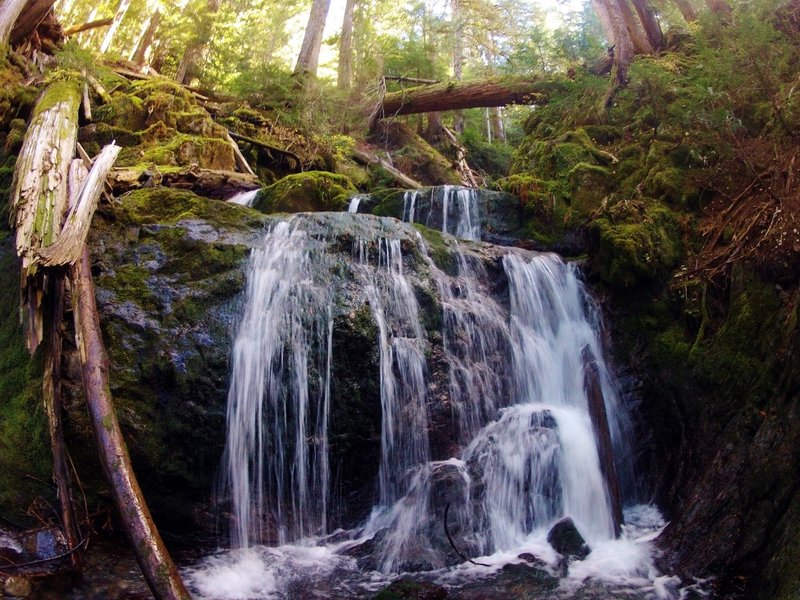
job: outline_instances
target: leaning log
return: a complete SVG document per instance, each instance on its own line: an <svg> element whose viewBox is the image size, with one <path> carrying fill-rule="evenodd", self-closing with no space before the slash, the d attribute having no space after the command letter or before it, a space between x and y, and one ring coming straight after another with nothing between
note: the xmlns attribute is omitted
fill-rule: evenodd
<svg viewBox="0 0 800 600"><path fill-rule="evenodd" d="M37 277L39 251L54 242L61 230L62 220L68 204L68 178L71 161L75 152L81 94L78 83L63 81L50 85L40 97L37 103L17 160L10 195L10 220L16 231L16 250L22 261L22 313L28 348L32 353L41 342L43 330L41 306L43 293L41 277Z"/></svg>
<svg viewBox="0 0 800 600"><path fill-rule="evenodd" d="M619 537L623 520L621 495L614 457L613 446L603 392L601 386L599 373L595 358L588 346L583 349L582 353L584 376L584 385L587 397L589 413L593 426L597 443L597 448L600 461L600 467L607 486L612 512L612 521L615 535Z"/></svg>
<svg viewBox="0 0 800 600"><path fill-rule="evenodd" d="M113 18L106 18L85 23L69 28L64 33L65 37L69 37L85 31L109 26L113 23Z"/></svg>
<svg viewBox="0 0 800 600"><path fill-rule="evenodd" d="M402 115L482 107L493 107L514 104L541 104L546 103L551 93L562 84L557 80L506 78L492 78L467 82L458 82L454 81L432 85L424 85L386 94L370 125L373 128L378 119Z"/></svg>
<svg viewBox="0 0 800 600"><path fill-rule="evenodd" d="M81 364L83 383L90 417L104 472L110 484L113 498L133 547L136 558L154 596L159 599L191 599L157 530L135 476L127 449L112 402L109 383L109 362L103 343L95 298L88 247L84 245L80 258L71 270L76 339Z"/></svg>

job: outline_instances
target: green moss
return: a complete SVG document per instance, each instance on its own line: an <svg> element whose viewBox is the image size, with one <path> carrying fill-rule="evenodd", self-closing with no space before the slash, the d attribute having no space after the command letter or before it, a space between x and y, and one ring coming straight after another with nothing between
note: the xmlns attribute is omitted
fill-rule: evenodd
<svg viewBox="0 0 800 600"><path fill-rule="evenodd" d="M131 95L118 92L112 95L112 102L95 108L93 114L95 121L127 130L135 132L144 129L147 119L147 111L141 98Z"/></svg>
<svg viewBox="0 0 800 600"><path fill-rule="evenodd" d="M52 496L49 488L33 480L29 476L44 481L49 481L52 467L47 431L46 419L41 402L41 390L42 364L40 351L31 359L24 345L22 328L19 322L19 271L18 260L10 240L0 242L0 513L13 520L21 520L23 511L39 495Z"/></svg>
<svg viewBox="0 0 800 600"><path fill-rule="evenodd" d="M149 188L135 191L121 197L122 205L118 218L125 222L135 226L151 223L174 224L183 219L203 219L230 229L247 229L263 226L264 218L259 213L244 207L198 196L190 192L165 188Z"/></svg>
<svg viewBox="0 0 800 600"><path fill-rule="evenodd" d="M130 301L144 308L153 309L159 309L161 304L158 298L153 295L147 280L151 272L146 268L131 264L121 265L115 272L98 277L98 285L114 292L119 301Z"/></svg>
<svg viewBox="0 0 800 600"><path fill-rule="evenodd" d="M379 216L393 217L402 220L404 208L404 199L405 191L390 189L378 193L374 193L373 196L378 198L377 203L373 209L372 214Z"/></svg>
<svg viewBox="0 0 800 600"><path fill-rule="evenodd" d="M680 231L670 211L657 205L625 202L608 209L604 215L594 220L590 226L595 245L592 262L595 271L604 282L614 287L627 288L642 284L646 284L665 279L681 258L682 246Z"/></svg>
<svg viewBox="0 0 800 600"><path fill-rule="evenodd" d="M303 173L290 175L261 190L256 199L254 207L263 212L268 213L285 212L289 213L302 212L337 211L344 210L347 206L350 197L357 192L356 188L346 176L322 171L311 171Z"/></svg>
<svg viewBox="0 0 800 600"><path fill-rule="evenodd" d="M78 84L74 81L56 81L47 87L40 97L32 117L34 119L41 114L62 102L67 102L75 106L76 110L80 102L80 94Z"/></svg>
<svg viewBox="0 0 800 600"><path fill-rule="evenodd" d="M450 239L445 237L440 231L429 228L415 222L413 226L422 236L425 241L429 256L437 267L446 272L451 270L453 266L453 243Z"/></svg>

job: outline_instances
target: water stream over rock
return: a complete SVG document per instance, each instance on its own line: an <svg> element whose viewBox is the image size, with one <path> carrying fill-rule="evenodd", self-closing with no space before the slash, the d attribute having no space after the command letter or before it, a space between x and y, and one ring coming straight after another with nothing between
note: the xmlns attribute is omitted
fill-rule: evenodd
<svg viewBox="0 0 800 600"><path fill-rule="evenodd" d="M628 507L621 537L617 538L609 473L617 473L624 493L632 484L630 423L604 359L597 311L573 267L554 255L455 240L390 219L357 214L357 203L348 213L301 215L273 225L250 260L246 297L233 349L223 496L230 504L230 550L223 550L185 571L196 595L203 598L369 597L405 572L464 597L504 598L520 576L531 597L568 597L577 589L629 589L635 598L677 598L676 580L658 577L648 542L664 524L653 507ZM420 216L413 191L406 194L403 215L407 222L439 216L435 226L469 240L481 239L476 201L465 190L444 191L441 205ZM605 466L589 404L586 356L593 357L615 464ZM375 415L372 421L360 421L363 431L342 430L355 413L347 406L368 396L371 385L377 392L354 412ZM554 537L560 528L589 548L573 554ZM376 452L352 446L348 437L358 433L376 440Z"/></svg>

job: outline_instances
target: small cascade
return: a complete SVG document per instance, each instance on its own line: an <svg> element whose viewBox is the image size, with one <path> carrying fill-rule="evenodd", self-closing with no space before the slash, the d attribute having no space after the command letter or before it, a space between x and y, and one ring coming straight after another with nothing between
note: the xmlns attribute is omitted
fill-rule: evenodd
<svg viewBox="0 0 800 600"><path fill-rule="evenodd" d="M459 239L474 241L480 240L481 230L481 221L477 189L447 185L431 189L423 202L421 192L416 190L409 190L404 193L402 221L413 223L419 223L452 235Z"/></svg>
<svg viewBox="0 0 800 600"><path fill-rule="evenodd" d="M244 206L248 207L252 207L257 195L260 190L256 189L251 191L243 192L238 193L231 197L227 199L227 202Z"/></svg>
<svg viewBox="0 0 800 600"><path fill-rule="evenodd" d="M352 197L348 206L348 212L353 214L358 213L359 206L363 198L361 195L357 195Z"/></svg>

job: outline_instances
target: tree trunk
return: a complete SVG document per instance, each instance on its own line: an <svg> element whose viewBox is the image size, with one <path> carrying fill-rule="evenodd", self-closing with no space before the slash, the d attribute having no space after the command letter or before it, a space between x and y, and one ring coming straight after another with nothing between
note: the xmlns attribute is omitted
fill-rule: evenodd
<svg viewBox="0 0 800 600"><path fill-rule="evenodd" d="M427 128L425 134L425 139L431 144L435 144L441 141L444 134L443 129L443 124L440 112L432 112L427 114Z"/></svg>
<svg viewBox="0 0 800 600"><path fill-rule="evenodd" d="M207 0L207 9L201 21L197 34L192 42L189 43L179 64L175 78L180 83L185 85L189 84L196 74L198 65L204 54L207 46L211 38L215 16L220 7L222 0Z"/></svg>
<svg viewBox="0 0 800 600"><path fill-rule="evenodd" d="M453 22L453 76L456 81L462 81L463 75L464 50L463 45L463 13L462 15L460 0L451 0L451 7ZM453 127L455 132L459 134L463 133L464 127L464 117L462 111L455 111L454 116Z"/></svg>
<svg viewBox="0 0 800 600"><path fill-rule="evenodd" d="M356 0L347 0L344 15L339 48L338 78L337 83L339 89L345 90L350 89L352 77L353 50L352 46L353 38L354 16Z"/></svg>
<svg viewBox="0 0 800 600"><path fill-rule="evenodd" d="M87 22L70 28L64 31L64 35L68 37L87 31L94 29L110 26L113 22L113 18L109 18Z"/></svg>
<svg viewBox="0 0 800 600"><path fill-rule="evenodd" d="M352 153L355 159L363 164L367 165L376 164L381 168L403 187L414 189L419 189L423 187L419 182L399 171L386 161L382 159L378 156L356 148Z"/></svg>
<svg viewBox="0 0 800 600"><path fill-rule="evenodd" d="M4 46L9 44L12 29L20 16L27 3L27 0L0 0L0 45Z"/></svg>
<svg viewBox="0 0 800 600"><path fill-rule="evenodd" d="M627 29L625 23L620 7L620 3L627 0L601 0L606 5L614 36L615 46L614 77L615 85L621 87L627 85L627 72L633 57L633 45Z"/></svg>
<svg viewBox="0 0 800 600"><path fill-rule="evenodd" d="M81 95L78 83L61 81L49 86L40 97L37 103L16 163L10 194L10 219L16 230L16 250L22 261L22 279L23 299L21 305L28 349L33 352L41 341L43 332L41 277L35 277L38 269L38 251L54 242L61 230L62 220L68 204L68 180L71 161L75 152Z"/></svg>
<svg viewBox="0 0 800 600"><path fill-rule="evenodd" d="M61 371L62 348L61 327L64 311L65 274L62 270L49 275L45 316L46 320L47 334L44 344L43 399L48 422L48 426L53 457L54 473L61 513L62 525L67 545L70 550L70 564L75 569L79 569L81 560L80 553L76 551L81 542L78 531L78 525L75 517L72 493L72 479L64 440L62 420Z"/></svg>
<svg viewBox="0 0 800 600"><path fill-rule="evenodd" d="M710 11L719 17L725 22L729 22L730 18L732 15L732 9L726 0L706 0Z"/></svg>
<svg viewBox="0 0 800 600"><path fill-rule="evenodd" d="M618 6L624 23L632 43L634 52L637 54L649 55L653 53L654 49L650 43L645 31L637 16L633 11L627 0L616 0Z"/></svg>
<svg viewBox="0 0 800 600"><path fill-rule="evenodd" d="M663 36L660 25L648 0L631 0L632 3L647 36L649 43L656 52L663 47Z"/></svg>
<svg viewBox="0 0 800 600"><path fill-rule="evenodd" d="M108 376L109 364L102 338L96 304L88 247L84 245L80 259L71 269L76 340L81 362L83 382L87 404L104 472L110 484L113 498L130 539L138 562L152 592L157 599L176 599L191 600L154 524L133 471L128 453L111 399Z"/></svg>
<svg viewBox="0 0 800 600"><path fill-rule="evenodd" d="M506 138L504 125L502 111L502 107L493 107L490 109L491 127L496 142L506 142Z"/></svg>
<svg viewBox="0 0 800 600"><path fill-rule="evenodd" d="M677 6L684 18L688 23L695 22L697 19L697 12L690 0L674 0L675 5Z"/></svg>
<svg viewBox="0 0 800 600"><path fill-rule="evenodd" d="M623 521L621 495L619 485L608 418L603 394L595 358L589 348L585 347L582 353L585 391L587 395L590 418L595 432L600 468L605 480L612 511L612 521L615 535L619 537Z"/></svg>
<svg viewBox="0 0 800 600"><path fill-rule="evenodd" d="M160 17L160 12L157 7L151 16L146 31L139 41L131 57L131 61L140 67L145 64L145 56L152 43L159 25Z"/></svg>
<svg viewBox="0 0 800 600"><path fill-rule="evenodd" d="M131 4L131 0L121 0L117 8L112 24L108 30L101 44L100 49L101 54L105 53L110 47L114 37L119 27Z"/></svg>
<svg viewBox="0 0 800 600"><path fill-rule="evenodd" d="M411 114L481 107L504 106L511 104L539 104L546 103L550 92L561 86L557 80L540 80L508 78L490 78L481 80L460 83L452 82L426 86L421 86L385 94L382 103L374 114L372 128L380 118Z"/></svg>
<svg viewBox="0 0 800 600"><path fill-rule="evenodd" d="M604 34L608 43L608 47L614 47L616 43L616 40L613 26L606 2L603 0L591 0L591 5L597 16Z"/></svg>
<svg viewBox="0 0 800 600"><path fill-rule="evenodd" d="M55 0L29 0L24 10L17 20L11 33L10 40L11 44L16 46L28 39L28 38L47 17L53 7Z"/></svg>
<svg viewBox="0 0 800 600"><path fill-rule="evenodd" d="M303 41L294 71L298 75L303 75L307 74L312 76L316 75L325 24L330 3L330 0L314 0L311 9Z"/></svg>

